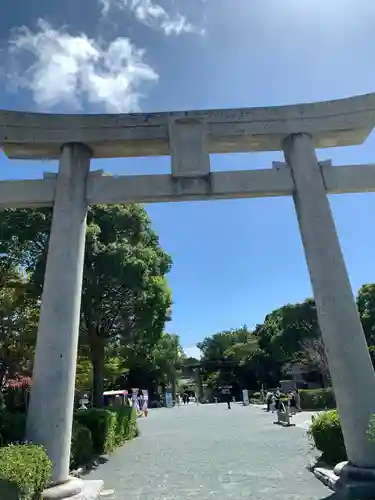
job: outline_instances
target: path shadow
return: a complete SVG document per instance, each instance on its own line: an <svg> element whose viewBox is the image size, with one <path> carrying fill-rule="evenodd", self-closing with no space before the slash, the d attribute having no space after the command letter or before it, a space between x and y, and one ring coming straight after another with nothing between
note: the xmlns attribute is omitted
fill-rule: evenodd
<svg viewBox="0 0 375 500"><path fill-rule="evenodd" d="M108 462L109 461L109 457L105 455L101 455L94 458L90 463L80 467L76 470L72 471L71 472L70 474L75 477L82 477L87 475L94 470L98 469L100 466Z"/></svg>
<svg viewBox="0 0 375 500"><path fill-rule="evenodd" d="M336 492L334 492L326 496L325 496L317 500L342 500L343 496Z"/></svg>

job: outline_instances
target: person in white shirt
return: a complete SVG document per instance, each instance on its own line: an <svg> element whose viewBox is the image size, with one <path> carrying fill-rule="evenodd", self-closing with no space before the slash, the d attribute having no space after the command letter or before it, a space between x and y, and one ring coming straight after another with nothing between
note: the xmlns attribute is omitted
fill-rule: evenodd
<svg viewBox="0 0 375 500"><path fill-rule="evenodd" d="M271 409L272 399L273 393L271 391L267 391L266 397L267 411L268 413Z"/></svg>

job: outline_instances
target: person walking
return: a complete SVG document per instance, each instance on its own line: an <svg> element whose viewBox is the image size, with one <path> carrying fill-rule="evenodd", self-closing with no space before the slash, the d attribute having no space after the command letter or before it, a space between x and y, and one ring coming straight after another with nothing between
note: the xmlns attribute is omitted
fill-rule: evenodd
<svg viewBox="0 0 375 500"><path fill-rule="evenodd" d="M270 391L268 391L266 395L267 412L270 412L272 403L272 399L273 393Z"/></svg>
<svg viewBox="0 0 375 500"><path fill-rule="evenodd" d="M288 396L288 404L290 413L293 415L296 413L296 399L295 392L293 391L289 391Z"/></svg>
<svg viewBox="0 0 375 500"><path fill-rule="evenodd" d="M281 392L279 388L277 388L275 395L275 410L278 411L282 408L280 406L281 398Z"/></svg>
<svg viewBox="0 0 375 500"><path fill-rule="evenodd" d="M231 405L232 399L229 389L228 392L226 395L227 405L229 410L231 409Z"/></svg>
<svg viewBox="0 0 375 500"><path fill-rule="evenodd" d="M301 399L300 395L299 390L297 387L294 392L295 393L296 405L296 409L299 413L300 412L302 411L301 406Z"/></svg>

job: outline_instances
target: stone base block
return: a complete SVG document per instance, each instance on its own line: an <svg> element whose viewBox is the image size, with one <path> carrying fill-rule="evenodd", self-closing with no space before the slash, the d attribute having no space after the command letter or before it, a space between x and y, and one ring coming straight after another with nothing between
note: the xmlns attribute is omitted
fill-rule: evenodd
<svg viewBox="0 0 375 500"><path fill-rule="evenodd" d="M74 478L65 483L46 489L43 493L43 500L98 500L103 489L103 481L99 480L89 480L85 481Z"/></svg>
<svg viewBox="0 0 375 500"><path fill-rule="evenodd" d="M314 470L315 477L332 490L339 494L340 498L352 500L363 499L375 499L375 470L354 467L346 462L338 464L334 469L327 466L323 467L316 467Z"/></svg>

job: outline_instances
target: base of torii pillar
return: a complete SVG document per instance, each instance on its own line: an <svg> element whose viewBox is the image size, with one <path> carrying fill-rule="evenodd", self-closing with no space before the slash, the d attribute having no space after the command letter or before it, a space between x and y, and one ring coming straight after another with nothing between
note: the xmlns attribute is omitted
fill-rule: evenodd
<svg viewBox="0 0 375 500"><path fill-rule="evenodd" d="M348 462L341 462L333 468L321 466L314 469L314 476L333 491L339 495L340 499L365 499L371 499L375 498L375 469L357 467L352 465Z"/></svg>
<svg viewBox="0 0 375 500"><path fill-rule="evenodd" d="M97 500L100 498L111 500L114 498L114 494L113 490L110 491L111 495L106 495L107 492L103 490L103 480L89 480L85 481L75 478L71 478L70 480L62 484L53 486L43 491L43 500Z"/></svg>

